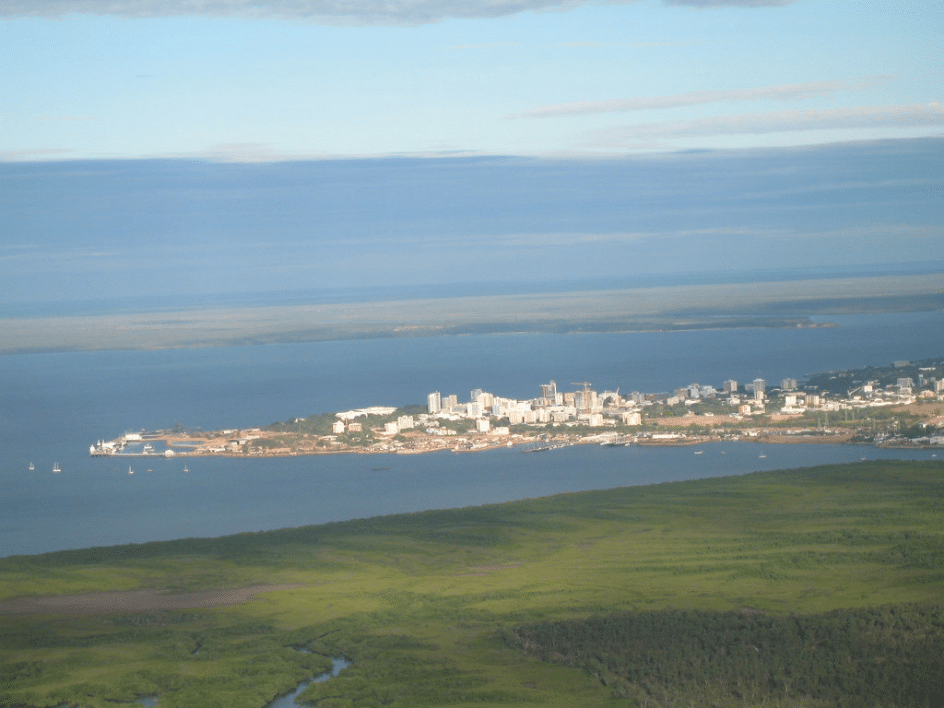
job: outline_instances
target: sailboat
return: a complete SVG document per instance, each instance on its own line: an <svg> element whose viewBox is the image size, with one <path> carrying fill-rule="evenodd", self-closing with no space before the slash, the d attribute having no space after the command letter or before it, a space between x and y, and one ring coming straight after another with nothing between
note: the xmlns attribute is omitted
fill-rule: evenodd
<svg viewBox="0 0 944 708"><path fill-rule="evenodd" d="M129 464L128 474L133 476L134 472L131 466Z"/></svg>
<svg viewBox="0 0 944 708"><path fill-rule="evenodd" d="M52 471L53 473L57 473L61 472L61 469L58 463L59 462L55 462L53 466Z"/></svg>
<svg viewBox="0 0 944 708"><path fill-rule="evenodd" d="M28 470L30 471L34 471L35 470L35 466L33 462L30 462L28 466Z"/></svg>

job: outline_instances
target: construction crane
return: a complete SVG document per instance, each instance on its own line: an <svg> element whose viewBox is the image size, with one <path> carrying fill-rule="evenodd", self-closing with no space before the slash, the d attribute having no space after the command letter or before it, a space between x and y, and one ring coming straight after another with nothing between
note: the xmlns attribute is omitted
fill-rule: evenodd
<svg viewBox="0 0 944 708"><path fill-rule="evenodd" d="M586 381L581 382L571 382L571 385L583 386L583 398L585 411L584 412L589 415L591 407L590 402L590 395L589 397L591 383Z"/></svg>

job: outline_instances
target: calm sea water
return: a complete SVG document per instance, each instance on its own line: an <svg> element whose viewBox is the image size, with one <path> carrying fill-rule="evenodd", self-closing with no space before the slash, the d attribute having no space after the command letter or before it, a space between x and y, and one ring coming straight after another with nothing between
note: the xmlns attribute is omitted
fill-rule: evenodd
<svg viewBox="0 0 944 708"><path fill-rule="evenodd" d="M538 395L538 384L554 378L565 391L573 381L591 381L596 389L663 391L694 382L720 384L725 378L778 380L816 372L944 355L944 312L837 317L841 327L824 329L715 331L592 335L501 335L321 343L177 351L73 353L0 357L0 555L267 529L391 513L487 503L564 492L853 460L862 456L928 459L931 453L834 446L781 446L767 449L762 460L755 444L729 445L722 456L711 445L697 458L690 448L603 448L584 446L529 456L510 450L461 455L304 457L262 460L202 459L188 462L155 460L128 476L127 461L88 457L89 444L130 430L183 424L208 429L248 426L352 407L420 403L432 389L466 398L473 387L523 399ZM64 472L50 474L56 461Z"/></svg>

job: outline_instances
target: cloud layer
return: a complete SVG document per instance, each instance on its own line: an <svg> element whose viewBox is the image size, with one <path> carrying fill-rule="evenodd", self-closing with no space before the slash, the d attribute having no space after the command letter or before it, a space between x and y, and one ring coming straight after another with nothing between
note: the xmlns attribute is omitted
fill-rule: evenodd
<svg viewBox="0 0 944 708"><path fill-rule="evenodd" d="M889 77L877 77L863 82L855 83L843 80L810 82L801 84L779 85L741 90L703 90L671 95L595 101L586 101L544 106L529 110L513 117L536 118L667 109L719 102L738 102L764 100L800 100L817 97L830 96L841 90L862 88Z"/></svg>
<svg viewBox="0 0 944 708"><path fill-rule="evenodd" d="M591 4L603 4L603 0L198 0L5 0L0 6L0 17L64 17L70 15L110 15L126 17L152 17L185 16L220 17L229 16L304 20L325 24L352 25L420 25L451 19L492 18L510 15L526 11L565 10ZM665 5L704 7L730 6L739 7L767 7L791 4L797 0L662 0ZM605 4L630 4L639 0L606 0Z"/></svg>
<svg viewBox="0 0 944 708"><path fill-rule="evenodd" d="M790 111L718 117L692 120L643 123L593 132L589 144L595 147L654 141L659 139L821 130L877 128L894 128L901 129L944 125L944 104L936 102L927 104L904 106L863 106L847 108L801 111Z"/></svg>

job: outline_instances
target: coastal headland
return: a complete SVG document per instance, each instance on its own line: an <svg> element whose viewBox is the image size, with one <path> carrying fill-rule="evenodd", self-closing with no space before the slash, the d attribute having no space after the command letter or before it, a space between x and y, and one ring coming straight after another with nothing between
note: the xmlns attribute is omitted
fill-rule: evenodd
<svg viewBox="0 0 944 708"><path fill-rule="evenodd" d="M894 447L944 448L944 357L913 362L902 361L855 370L810 375L806 380L786 379L777 385L758 379L744 385L730 379L720 386L692 383L664 393L596 391L588 381L575 391L560 391L555 380L537 387L540 395L528 400L509 399L476 388L463 403L456 394L428 393L427 404L397 408L378 406L293 419L260 427L207 431L186 430L182 425L170 430L128 433L110 441L100 440L90 447L91 456L177 457L200 456L282 456L356 453L415 454L439 451L471 452L503 447L518 447L526 453L579 444L680 446L719 441L749 441L766 444L849 443Z"/></svg>

